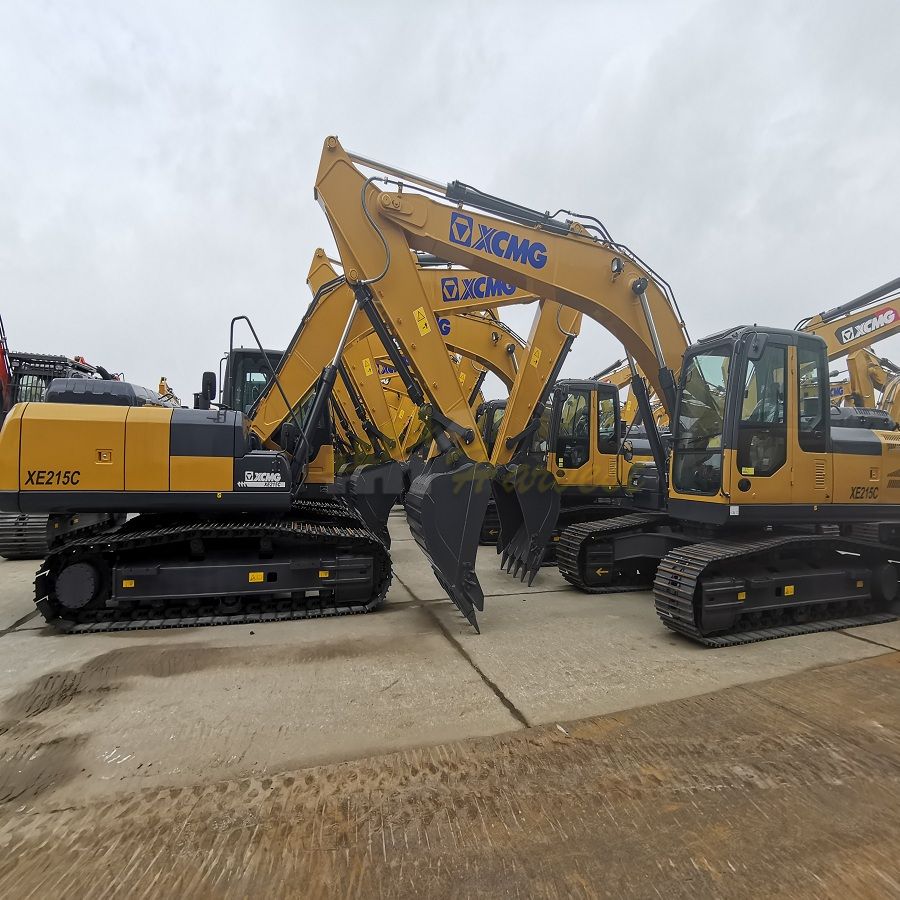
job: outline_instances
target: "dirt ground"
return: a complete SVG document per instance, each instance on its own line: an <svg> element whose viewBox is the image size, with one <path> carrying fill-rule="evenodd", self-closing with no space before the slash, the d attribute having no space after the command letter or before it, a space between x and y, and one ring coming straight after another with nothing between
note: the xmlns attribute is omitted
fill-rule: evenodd
<svg viewBox="0 0 900 900"><path fill-rule="evenodd" d="M900 895L900 622L713 651L698 648L661 628L646 594L587 597L568 588L552 570L544 570L530 590L500 574L489 551L478 558L487 600L480 637L452 610L401 523L393 519L396 576L386 610L375 615L324 621L72 637L54 634L32 615L29 564L0 562L0 896L471 896L829 896Z"/></svg>
<svg viewBox="0 0 900 900"><path fill-rule="evenodd" d="M146 790L108 800L35 808L23 813L7 804L0 815L0 893L4 896L371 896L686 897L709 896L900 896L900 654L895 653L626 712L259 778L214 781L181 788Z"/></svg>

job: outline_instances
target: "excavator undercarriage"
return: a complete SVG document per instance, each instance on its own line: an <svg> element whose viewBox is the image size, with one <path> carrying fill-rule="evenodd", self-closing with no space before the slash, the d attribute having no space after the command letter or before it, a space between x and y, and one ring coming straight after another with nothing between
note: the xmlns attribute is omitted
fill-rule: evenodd
<svg viewBox="0 0 900 900"><path fill-rule="evenodd" d="M51 550L36 579L37 606L47 623L73 633L278 621L368 612L381 606L392 577L387 549L346 502L340 499L295 500L290 513L277 516L191 516L144 514L119 527L98 527Z"/></svg>

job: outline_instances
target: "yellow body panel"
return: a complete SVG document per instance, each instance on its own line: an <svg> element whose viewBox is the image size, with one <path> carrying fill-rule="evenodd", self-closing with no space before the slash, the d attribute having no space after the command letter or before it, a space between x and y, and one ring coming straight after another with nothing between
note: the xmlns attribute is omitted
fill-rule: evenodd
<svg viewBox="0 0 900 900"><path fill-rule="evenodd" d="M234 475L234 462L232 457L178 456L173 456L169 458L170 464L170 490L178 491L205 492L209 491L222 492L229 492L233 491Z"/></svg>
<svg viewBox="0 0 900 900"><path fill-rule="evenodd" d="M16 404L9 412L0 431L0 491L17 491L19 487L19 452L22 416L27 407L27 404Z"/></svg>
<svg viewBox="0 0 900 900"><path fill-rule="evenodd" d="M560 357L568 345L567 336L580 334L582 315L579 311L563 307L555 302L543 300L533 321L523 358L529 359L529 364L521 366L511 392L506 412L501 423L493 450L491 462L499 465L510 461L514 448L507 446L507 439L521 432L527 424L534 410L536 398L540 397L546 385L553 375Z"/></svg>
<svg viewBox="0 0 900 900"><path fill-rule="evenodd" d="M165 491L169 489L169 451L172 408L138 407L129 410L127 418L127 439L125 445L125 489L131 491Z"/></svg>
<svg viewBox="0 0 900 900"><path fill-rule="evenodd" d="M28 405L22 420L21 446L19 469L20 486L23 490L36 491L71 490L90 491L122 491L125 484L125 424L130 407L77 404L33 403ZM67 435L65 447L60 446L60 422ZM79 423L76 428L65 428L65 423Z"/></svg>
<svg viewBox="0 0 900 900"><path fill-rule="evenodd" d="M335 463L334 458L334 450L331 444L321 446L316 456L309 464L305 483L324 484L329 484L334 482Z"/></svg>

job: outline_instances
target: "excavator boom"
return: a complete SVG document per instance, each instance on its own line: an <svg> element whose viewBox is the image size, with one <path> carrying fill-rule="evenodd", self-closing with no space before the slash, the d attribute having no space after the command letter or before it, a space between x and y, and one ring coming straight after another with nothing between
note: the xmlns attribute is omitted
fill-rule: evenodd
<svg viewBox="0 0 900 900"><path fill-rule="evenodd" d="M674 404L674 375L689 340L667 285L630 252L592 222L561 221L488 196L456 182L440 190L447 203L414 191L417 185L433 193L436 184L404 173L397 182L398 170L346 152L334 136L325 141L316 182L316 197L329 221L347 277L371 319L380 318L385 335L410 360L408 369L431 406L443 434L438 436L440 454L409 492L407 510L413 530L451 597L471 619L481 600L471 556L461 548L469 540L463 522L483 513L485 487L492 473L484 444L467 401L437 343L433 304L436 288L427 291L410 256L411 249L438 261L475 270L500 284L541 297L541 313L529 340L528 361L520 370L509 404L528 421L559 371L558 363L578 329L581 314L588 314L618 338L641 367L670 413ZM555 521L553 477L534 487L528 514L523 512L523 471L516 468L507 481L521 523L515 538L503 527L517 569L532 576L543 554L543 542L535 537ZM508 412L494 450L494 463L518 450L525 431ZM380 170L385 176L366 177L357 165ZM653 452L661 470L665 461L659 444ZM500 305L517 302L511 293L496 299ZM376 182L392 183L396 190L382 192ZM544 355L546 340L556 343L556 351ZM530 402L522 405L517 388ZM433 526L442 517L444 530ZM448 296L442 284L440 298Z"/></svg>
<svg viewBox="0 0 900 900"><path fill-rule="evenodd" d="M896 278L863 294L852 300L798 323L797 330L820 337L825 341L828 358L834 359L870 346L900 332L900 307L896 306L900 298L900 278Z"/></svg>

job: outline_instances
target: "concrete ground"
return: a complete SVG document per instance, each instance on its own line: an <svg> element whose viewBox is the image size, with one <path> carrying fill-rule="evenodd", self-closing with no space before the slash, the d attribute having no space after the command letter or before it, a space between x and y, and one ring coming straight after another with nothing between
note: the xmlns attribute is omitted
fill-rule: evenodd
<svg viewBox="0 0 900 900"><path fill-rule="evenodd" d="M731 759L729 772L752 771L760 743L783 741L801 713L790 712L792 677L822 704L821 686L856 685L840 707L842 727L863 721L866 742L877 737L885 746L867 746L858 767L878 756L873 773L895 775L866 789L898 797L900 668L873 659L900 649L900 623L799 637L719 650L701 649L667 631L657 620L649 594L585 596L566 585L553 569L543 569L531 589L499 572L493 549L482 548L477 565L487 600L477 636L445 598L400 517L391 517L395 576L386 610L373 615L316 621L77 636L55 635L31 612L34 563L0 562L0 896L17 896L26 880L39 895L92 891L53 867L94 858L92 815L109 824L106 851L129 829L149 820L160 834L173 827L188 828L192 870L201 893L246 895L241 859L228 860L226 881L209 881L201 849L219 838L186 825L186 809L224 794L229 810L203 817L223 828L274 828L273 840L311 842L288 833L309 800L346 796L348 804L371 801L390 784L416 783L433 803L437 784L456 783L464 759L502 754L527 790L537 790L525 747L538 747L544 771L574 765L590 781L585 765L612 765L601 738L621 721L644 722L634 709L646 706L648 718L628 739L647 748L616 777L662 778L672 765L665 722L692 748L678 765L712 754ZM384 822L379 830L385 856L375 877L370 809L367 813L368 850L347 871L317 871L324 884L354 894L354 878L371 878L379 893L414 893L432 883L391 881ZM560 785L562 807L541 806L544 847L564 840L577 784ZM808 748L829 758L821 743L836 740L832 724L807 730L778 757L802 768ZM590 734L590 748L552 763L557 741ZM275 878L281 845L269 848L267 889L290 894ZM151 840L128 850L135 872L157 852ZM729 728L689 721L707 705L730 723ZM780 714L752 712L768 693L781 700ZM677 818L695 835L689 804L678 803ZM462 895L479 890L475 881L445 883ZM278 789L285 795L274 820L260 803L278 799ZM625 843L604 848L616 858L637 850ZM751 729L747 752L729 729ZM188 887L164 878L158 884L161 894ZM659 870L672 879L684 860L669 860L674 871ZM699 791L720 790L712 774ZM823 776L836 789L846 773ZM625 827L637 841L633 809ZM464 826L447 813L449 833ZM445 875L463 865L445 858ZM287 785L307 785L301 800ZM589 726L570 723L603 715ZM651 824L652 804L639 813ZM57 842L73 855L53 854ZM401 830L409 848L409 820ZM776 784L789 775L769 772ZM405 770L416 761L418 776ZM885 878L900 878L889 866Z"/></svg>

